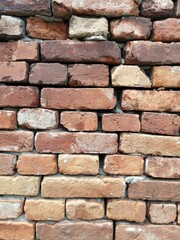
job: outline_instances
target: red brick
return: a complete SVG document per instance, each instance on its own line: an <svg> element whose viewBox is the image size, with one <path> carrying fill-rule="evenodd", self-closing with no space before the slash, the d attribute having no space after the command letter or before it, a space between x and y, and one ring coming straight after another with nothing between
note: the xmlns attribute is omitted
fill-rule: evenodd
<svg viewBox="0 0 180 240"><path fill-rule="evenodd" d="M30 17L28 18L27 19L27 23L26 27L27 35L31 37L43 39L53 39L58 40L56 39L62 40L66 40L68 37L68 24L67 24L63 22L55 22L49 21L40 17Z"/></svg>
<svg viewBox="0 0 180 240"><path fill-rule="evenodd" d="M179 134L180 122L180 118L178 115L172 114L156 113L146 112L142 114L142 132L154 133L158 134L173 135L177 135Z"/></svg>
<svg viewBox="0 0 180 240"><path fill-rule="evenodd" d="M19 130L21 131L0 131L0 151L10 151L15 152L32 151L33 149L33 133L28 131L23 131Z"/></svg>
<svg viewBox="0 0 180 240"><path fill-rule="evenodd" d="M78 133L58 132L40 132L36 134L35 143L36 149L38 152L45 153L50 153L48 152L57 153L99 153L97 154L104 153L116 153L117 149L117 136L116 134L94 133Z"/></svg>
<svg viewBox="0 0 180 240"><path fill-rule="evenodd" d="M26 175L45 175L56 174L57 172L57 160L55 155L43 154L23 154L19 156L17 163L17 170L19 174Z"/></svg>
<svg viewBox="0 0 180 240"><path fill-rule="evenodd" d="M94 239L99 240L111 240L113 236L113 225L111 221L100 221L92 222L94 221L88 222L81 221L79 222L75 221L73 222L61 222L51 225L53 224L43 223L37 223L36 227L37 237L40 240L58 240L67 239L80 240L81 237L81 239L90 240Z"/></svg>
<svg viewBox="0 0 180 240"><path fill-rule="evenodd" d="M143 157L142 156L138 156L120 155L107 155L105 158L104 166L103 169L105 173L110 174L131 175L143 175L144 161Z"/></svg>
<svg viewBox="0 0 180 240"><path fill-rule="evenodd" d="M8 154L0 154L0 175L13 175L15 170L16 156Z"/></svg>
<svg viewBox="0 0 180 240"><path fill-rule="evenodd" d="M109 132L124 131L135 132L139 132L140 130L140 124L139 115L131 114L103 114L102 117L102 130L105 131Z"/></svg>
<svg viewBox="0 0 180 240"><path fill-rule="evenodd" d="M34 41L29 42L19 41L17 43L17 49L15 53L14 60L22 60L30 62L35 62L39 60L39 43Z"/></svg>
<svg viewBox="0 0 180 240"><path fill-rule="evenodd" d="M17 47L17 41L13 42L15 41L11 42L0 42L0 62L5 62L14 60Z"/></svg>
<svg viewBox="0 0 180 240"><path fill-rule="evenodd" d="M177 221L179 225L180 223L180 205L178 203L178 216Z"/></svg>
<svg viewBox="0 0 180 240"><path fill-rule="evenodd" d="M5 219L14 218L12 219L19 217L23 212L23 205L24 201L21 197L20 199L8 198L1 197L0 200L0 219Z"/></svg>
<svg viewBox="0 0 180 240"><path fill-rule="evenodd" d="M179 112L180 110L180 92L176 91L166 91L146 90L124 90L123 93L121 105L122 109L128 111L132 110L145 111L157 111L164 112L162 111L173 112Z"/></svg>
<svg viewBox="0 0 180 240"><path fill-rule="evenodd" d="M82 63L86 62L87 63L91 63L95 62L96 63L115 64L119 64L121 61L121 54L120 49L117 43L110 41L106 41L92 42L88 41L84 42L69 40L70 41L60 40L56 40L54 41L43 41L41 44L41 50L42 60L45 62L62 62L60 63L67 62Z"/></svg>
<svg viewBox="0 0 180 240"><path fill-rule="evenodd" d="M17 126L16 112L15 111L1 110L0 111L0 129L15 129Z"/></svg>
<svg viewBox="0 0 180 240"><path fill-rule="evenodd" d="M50 63L52 64L44 63L38 63L34 65L33 65L30 72L29 78L29 82L32 84L38 84L43 85L41 84L54 85L67 85L67 67L64 65L57 63Z"/></svg>
<svg viewBox="0 0 180 240"><path fill-rule="evenodd" d="M99 87L97 86L103 87L107 87L109 83L109 70L108 66L101 64L75 64L73 65L69 65L68 67L69 81L69 85L72 86L88 86L92 87L94 86Z"/></svg>
<svg viewBox="0 0 180 240"><path fill-rule="evenodd" d="M39 95L38 88L34 87L12 86L0 86L0 107L37 107L39 103Z"/></svg>
<svg viewBox="0 0 180 240"><path fill-rule="evenodd" d="M169 43L156 42L146 41L131 41L126 44L125 49L125 64L144 65L159 65L166 64L164 65L179 64L180 62L180 43L173 43L175 42Z"/></svg>
<svg viewBox="0 0 180 240"><path fill-rule="evenodd" d="M115 105L115 103L114 90L109 88L102 88L104 89L98 88L84 88L86 89L78 88L71 89L65 88L44 88L41 92L41 106L45 108L60 109L92 109L96 110L103 109L113 109Z"/></svg>
<svg viewBox="0 0 180 240"><path fill-rule="evenodd" d="M97 115L96 113L88 112L62 112L60 116L60 120L61 126L62 124L64 128L68 129L68 131L96 131L98 126L98 120Z"/></svg>

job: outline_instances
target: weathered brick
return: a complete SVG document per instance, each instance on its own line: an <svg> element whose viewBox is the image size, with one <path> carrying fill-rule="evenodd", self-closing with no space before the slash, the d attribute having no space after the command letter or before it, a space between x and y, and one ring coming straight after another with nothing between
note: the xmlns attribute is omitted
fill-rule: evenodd
<svg viewBox="0 0 180 240"><path fill-rule="evenodd" d="M13 175L14 173L16 160L16 156L15 155L5 154L0 154L0 175Z"/></svg>
<svg viewBox="0 0 180 240"><path fill-rule="evenodd" d="M171 158L153 157L148 157L146 160L146 164L145 171L147 175L157 178L180 178L180 163L179 158Z"/></svg>
<svg viewBox="0 0 180 240"><path fill-rule="evenodd" d="M17 42L0 42L0 62L3 62L15 60L14 59L17 47Z"/></svg>
<svg viewBox="0 0 180 240"><path fill-rule="evenodd" d="M57 153L99 153L97 154L103 153L107 153L111 154L117 152L117 134L94 133L79 133L57 132L50 132L52 133L45 132L41 132L36 134L35 142L36 150L39 152L50 153L48 152Z"/></svg>
<svg viewBox="0 0 180 240"><path fill-rule="evenodd" d="M11 82L15 83L18 82L22 83L27 82L28 72L29 68L27 63L25 62L1 62L0 65L0 82L8 83Z"/></svg>
<svg viewBox="0 0 180 240"><path fill-rule="evenodd" d="M148 207L148 213L149 219L151 223L160 224L168 224L174 222L176 219L176 211L177 213L176 205L174 204L162 204L150 203Z"/></svg>
<svg viewBox="0 0 180 240"><path fill-rule="evenodd" d="M0 239L5 240L34 240L35 228L35 227L34 223L22 222L23 221L17 222L9 222L1 221L0 224Z"/></svg>
<svg viewBox="0 0 180 240"><path fill-rule="evenodd" d="M110 30L112 38L117 41L132 40L136 40L140 39L141 40L145 40L149 38L152 28L152 23L150 19L141 17L123 17L125 18L114 20L113 19L110 23Z"/></svg>
<svg viewBox="0 0 180 240"><path fill-rule="evenodd" d="M124 195L125 189L125 185L124 178L120 177L106 177L108 176L102 177L78 177L80 178L73 177L69 177L65 176L67 177L45 177L42 182L41 194L43 196L41 197L59 198L94 198L104 198L123 197Z"/></svg>
<svg viewBox="0 0 180 240"><path fill-rule="evenodd" d="M136 87L141 88L139 87L146 88L150 88L151 86L151 82L150 80L142 70L137 66L119 65L121 66L114 67L112 68L111 73L112 82L112 86L117 87Z"/></svg>
<svg viewBox="0 0 180 240"><path fill-rule="evenodd" d="M167 225L132 225L132 226L128 224L117 224L116 229L116 240L125 240L136 239L138 235L139 240L141 239L144 240L150 240L148 239L155 240L163 240L161 239L167 240L171 239L175 240L179 240L180 228L179 226Z"/></svg>
<svg viewBox="0 0 180 240"><path fill-rule="evenodd" d="M146 180L137 182L133 183L130 183L128 190L128 197L134 199L150 200L165 201L171 201L176 202L180 201L180 197L179 193L180 189L180 183L176 181L160 181L156 180L152 181L151 181Z"/></svg>
<svg viewBox="0 0 180 240"><path fill-rule="evenodd" d="M176 13L176 15L179 19L180 15L180 0L177 0Z"/></svg>
<svg viewBox="0 0 180 240"><path fill-rule="evenodd" d="M41 221L45 220L52 221L60 221L64 219L65 211L65 201L63 200L55 200L39 199L35 199L31 198L26 200L24 210L26 219L30 220Z"/></svg>
<svg viewBox="0 0 180 240"><path fill-rule="evenodd" d="M123 93L121 105L122 109L127 111L128 110L149 111L157 111L164 112L162 111L173 112L179 112L180 110L180 92L176 91L166 91L146 90L124 90Z"/></svg>
<svg viewBox="0 0 180 240"><path fill-rule="evenodd" d="M117 17L125 15L133 15L137 16L139 11L138 10L139 6L138 1L130 0L110 0L112 1L108 2L105 0L98 0L100 1L91 0L81 1L81 2L74 0L69 1L65 0L52 0L52 9L55 16L60 17L67 18L72 14L82 15L101 16L113 17Z"/></svg>
<svg viewBox="0 0 180 240"><path fill-rule="evenodd" d="M46 18L36 17L31 17L27 18L27 25L26 27L27 35L31 37L36 38L53 40L64 40L68 39L68 24L67 24L63 22L55 22L57 21L52 22L52 20L44 19Z"/></svg>
<svg viewBox="0 0 180 240"><path fill-rule="evenodd" d="M96 113L88 112L62 112L60 116L60 122L62 126L70 131L96 131L98 126L98 120L97 115Z"/></svg>
<svg viewBox="0 0 180 240"><path fill-rule="evenodd" d="M14 111L4 110L0 110L0 129L15 129L17 126L16 112Z"/></svg>
<svg viewBox="0 0 180 240"><path fill-rule="evenodd" d="M168 65L175 64L179 64L180 62L180 43L173 43L175 42L169 43L156 42L146 41L131 41L126 44L125 49L125 62L126 64L145 65L160 65L164 64Z"/></svg>
<svg viewBox="0 0 180 240"><path fill-rule="evenodd" d="M178 205L178 216L177 221L179 225L180 223L180 205Z"/></svg>
<svg viewBox="0 0 180 240"><path fill-rule="evenodd" d="M38 63L34 65L33 65L30 71L29 80L30 83L33 84L37 84L58 85L67 85L67 67L64 65L57 63L50 63L52 64L44 63Z"/></svg>
<svg viewBox="0 0 180 240"><path fill-rule="evenodd" d="M139 154L145 154L171 156L179 156L180 154L180 137L162 136L150 135L146 134L128 133L123 133L120 138L120 148L119 146L120 151L124 153Z"/></svg>
<svg viewBox="0 0 180 240"><path fill-rule="evenodd" d="M146 112L142 114L142 132L154 133L158 134L173 135L177 135L179 134L180 122L180 118L178 115L172 114L158 113Z"/></svg>
<svg viewBox="0 0 180 240"><path fill-rule="evenodd" d="M108 22L106 18L90 18L84 17L72 16L70 20L69 27L69 37L72 38L80 38L80 39L88 37L96 36L100 36L105 38L106 40L108 33Z"/></svg>
<svg viewBox="0 0 180 240"><path fill-rule="evenodd" d="M105 158L104 165L103 169L105 173L111 174L130 175L143 175L144 161L143 157L141 156L137 156L119 155L107 155Z"/></svg>
<svg viewBox="0 0 180 240"><path fill-rule="evenodd" d="M31 176L32 177L24 176L0 176L0 182L1 186L0 191L0 195L15 195L19 196L21 195L30 196L34 196L38 195L39 191L40 183L40 178Z"/></svg>
<svg viewBox="0 0 180 240"><path fill-rule="evenodd" d="M69 198L66 203L66 210L67 218L73 220L79 220L77 219L86 220L91 220L100 219L104 217L104 202L101 200L97 200L93 199L89 200L81 199L75 199L71 200Z"/></svg>
<svg viewBox="0 0 180 240"><path fill-rule="evenodd" d="M157 67L153 67L151 74L152 83L153 87L157 87L172 88L180 88L180 66L159 66Z"/></svg>
<svg viewBox="0 0 180 240"><path fill-rule="evenodd" d="M78 240L83 239L90 240L94 239L99 240L111 240L113 236L113 225L111 221L81 222L83 221L79 222L75 221L76 222L61 222L51 225L53 224L43 223L37 223L36 227L37 237L40 240L58 240L65 239L63 240L69 239Z"/></svg>
<svg viewBox="0 0 180 240"><path fill-rule="evenodd" d="M37 107L39 103L39 95L38 88L34 87L12 86L0 86L0 107Z"/></svg>
<svg viewBox="0 0 180 240"><path fill-rule="evenodd" d="M140 124L139 115L133 114L103 114L102 117L102 130L104 131L111 132L122 131L139 132L140 130Z"/></svg>
<svg viewBox="0 0 180 240"><path fill-rule="evenodd" d="M78 88L69 89L67 88L43 88L41 92L41 106L45 108L60 109L92 109L96 110L101 109L113 109L115 105L115 101L114 90L111 88L102 88L104 89L98 88L84 88L86 89Z"/></svg>
<svg viewBox="0 0 180 240"><path fill-rule="evenodd" d="M17 115L18 124L23 128L34 129L53 129L58 127L58 112L56 111L38 108L34 109L23 108L22 110L21 108Z"/></svg>
<svg viewBox="0 0 180 240"><path fill-rule="evenodd" d="M0 22L0 39L19 39L23 37L25 33L24 24L24 23L22 19L10 16L1 15Z"/></svg>
<svg viewBox="0 0 180 240"><path fill-rule="evenodd" d="M0 219L16 218L20 216L23 212L23 207L24 199L5 198L1 197L0 200Z"/></svg>
<svg viewBox="0 0 180 240"><path fill-rule="evenodd" d="M33 149L33 133L28 131L23 131L19 130L21 131L0 131L0 151L10 151L15 152L32 151Z"/></svg>
<svg viewBox="0 0 180 240"><path fill-rule="evenodd" d="M142 3L141 8L141 12L142 16L147 17L154 19L161 19L171 17L173 16L173 12L174 4L172 0L165 0L161 1L157 0L143 0Z"/></svg>
<svg viewBox="0 0 180 240"><path fill-rule="evenodd" d="M35 41L27 42L22 41L18 41L17 44L17 49L14 56L13 55L13 60L22 60L30 62L35 62L39 60L39 43Z"/></svg>
<svg viewBox="0 0 180 240"><path fill-rule="evenodd" d="M59 172L63 174L72 175L84 174L85 175L97 175L99 171L99 159L98 155L83 155L65 154L60 154L58 158L58 162Z"/></svg>
<svg viewBox="0 0 180 240"><path fill-rule="evenodd" d="M146 203L141 201L124 200L120 200L112 199L113 200L108 200L107 207L107 216L109 219L118 220L123 220L127 221L140 222L140 223L145 221L146 213Z"/></svg>
<svg viewBox="0 0 180 240"><path fill-rule="evenodd" d="M42 60L45 62L61 62L61 63L65 62L84 63L82 62L91 63L95 63L116 64L120 64L121 60L121 54L120 49L117 43L111 41L89 42L90 41L84 42L69 40L70 41L61 40L57 40L55 41L43 41L41 44L41 50Z"/></svg>
<svg viewBox="0 0 180 240"><path fill-rule="evenodd" d="M108 66L101 64L73 64L75 65L70 65L68 66L69 84L71 86L88 86L92 87L94 86L99 87L97 86L103 87L107 87L109 83L109 70Z"/></svg>
<svg viewBox="0 0 180 240"><path fill-rule="evenodd" d="M19 174L26 175L45 175L56 174L57 172L57 162L56 157L55 155L43 154L23 154L19 156L17 163L17 170Z"/></svg>

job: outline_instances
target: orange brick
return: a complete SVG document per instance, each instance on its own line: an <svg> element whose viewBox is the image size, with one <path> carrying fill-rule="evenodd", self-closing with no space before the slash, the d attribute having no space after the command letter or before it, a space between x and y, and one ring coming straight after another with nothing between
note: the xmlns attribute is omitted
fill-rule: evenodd
<svg viewBox="0 0 180 240"><path fill-rule="evenodd" d="M17 121L16 112L14 111L0 110L0 129L15 129L17 126Z"/></svg>

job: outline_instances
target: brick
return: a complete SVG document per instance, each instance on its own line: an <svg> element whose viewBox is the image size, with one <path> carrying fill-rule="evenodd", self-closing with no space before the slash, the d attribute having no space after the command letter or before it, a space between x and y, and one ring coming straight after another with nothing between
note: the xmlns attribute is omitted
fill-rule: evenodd
<svg viewBox="0 0 180 240"><path fill-rule="evenodd" d="M52 132L50 133L46 132L36 133L35 144L35 146L37 151L43 153L50 153L48 152L57 153L94 153L101 154L109 153L109 154L118 152L117 151L117 136L116 134L94 133L79 133L57 132Z"/></svg>
<svg viewBox="0 0 180 240"><path fill-rule="evenodd" d="M119 65L121 66L113 67L111 71L112 86L117 87L128 87L149 88L151 87L151 83L150 80L142 70L137 66Z"/></svg>
<svg viewBox="0 0 180 240"><path fill-rule="evenodd" d="M118 41L133 40L145 40L149 38L152 28L152 23L150 19L141 17L123 17L122 19L112 20L110 23L110 28L111 36L114 40Z"/></svg>
<svg viewBox="0 0 180 240"><path fill-rule="evenodd" d="M17 115L17 117L18 123L21 128L34 129L53 129L58 127L58 112L56 111L38 108L34 109L22 108L24 109L20 109Z"/></svg>
<svg viewBox="0 0 180 240"><path fill-rule="evenodd" d="M14 173L16 160L16 156L8 154L0 154L0 175L13 175Z"/></svg>
<svg viewBox="0 0 180 240"><path fill-rule="evenodd" d="M111 221L100 221L92 222L94 221L88 222L80 222L74 221L76 222L61 222L53 224L43 223L37 223L36 227L37 237L40 240L47 240L45 239L52 240L71 239L76 240L83 239L90 240L94 239L99 240L111 240L113 236L113 225Z"/></svg>
<svg viewBox="0 0 180 240"><path fill-rule="evenodd" d="M102 117L102 130L104 131L111 132L122 131L139 132L140 130L140 124L139 115L133 114L118 114L114 113L116 114L103 114Z"/></svg>
<svg viewBox="0 0 180 240"><path fill-rule="evenodd" d="M56 157L55 155L43 154L23 154L19 156L17 163L17 170L19 174L26 175L45 175L56 174L57 172L57 162Z"/></svg>
<svg viewBox="0 0 180 240"><path fill-rule="evenodd" d="M124 90L123 93L121 105L122 109L127 111L131 110L146 111L157 111L164 112L162 111L173 112L179 112L180 110L180 93L177 91L166 91L146 90Z"/></svg>
<svg viewBox="0 0 180 240"><path fill-rule="evenodd" d="M161 1L157 0L144 0L142 1L141 12L142 16L151 18L152 19L161 19L171 17L173 16L173 12L174 4L172 0L165 0Z"/></svg>
<svg viewBox="0 0 180 240"><path fill-rule="evenodd" d="M115 105L115 101L114 90L109 88L102 88L104 89L98 88L84 88L86 89L78 88L69 89L67 88L43 88L41 92L41 106L45 108L60 109L74 109L78 110L82 109L90 109L94 110L105 109L113 109Z"/></svg>
<svg viewBox="0 0 180 240"><path fill-rule="evenodd" d="M23 205L24 201L23 199L5 198L1 197L0 200L0 219L5 219L14 218L12 219L19 217L23 212Z"/></svg>
<svg viewBox="0 0 180 240"><path fill-rule="evenodd" d="M27 82L28 73L29 69L28 64L25 62L1 62L0 65L0 82L7 83L11 82L14 83L18 82L21 83Z"/></svg>
<svg viewBox="0 0 180 240"><path fill-rule="evenodd" d="M24 22L19 18L9 16L1 15L0 22L0 39L19 39L23 37L25 35Z"/></svg>
<svg viewBox="0 0 180 240"><path fill-rule="evenodd" d="M173 43L175 42L169 43L156 42L146 41L131 41L126 44L125 49L125 64L144 65L159 65L166 64L164 65L179 64L180 62L180 43Z"/></svg>
<svg viewBox="0 0 180 240"><path fill-rule="evenodd" d="M115 178L113 177L79 177L80 178L73 177L69 177L65 176L67 177L45 177L42 182L41 194L43 196L41 197L59 198L105 198L122 197L124 196L125 186L124 178L120 177Z"/></svg>
<svg viewBox="0 0 180 240"><path fill-rule="evenodd" d="M62 124L64 128L68 129L68 131L96 131L98 127L98 121L97 114L92 112L62 112L60 116L60 120L61 126Z"/></svg>
<svg viewBox="0 0 180 240"><path fill-rule="evenodd" d="M180 138L178 137L164 136L158 136L145 134L129 133L123 133L120 138L120 151L124 153L139 154L144 154L149 155L147 154L154 155L175 156L179 156L180 154Z"/></svg>
<svg viewBox="0 0 180 240"><path fill-rule="evenodd" d="M17 42L0 42L0 62L3 62L10 61L14 60L17 47Z"/></svg>
<svg viewBox="0 0 180 240"><path fill-rule="evenodd" d="M33 240L34 238L35 230L34 225L35 227L34 223L22 222L23 221L17 222L9 222L1 221L0 224L0 239L7 240Z"/></svg>
<svg viewBox="0 0 180 240"><path fill-rule="evenodd" d="M159 21L155 21L153 24L152 39L153 41L157 41L168 42L180 41L180 19L169 18L169 19Z"/></svg>
<svg viewBox="0 0 180 240"><path fill-rule="evenodd" d="M4 110L0 110L0 129L15 129L17 126L16 112L14 111Z"/></svg>
<svg viewBox="0 0 180 240"><path fill-rule="evenodd" d="M111 199L113 200L108 200L107 207L107 218L115 220L123 220L128 221L139 222L141 223L145 221L146 213L146 203L141 201L122 200Z"/></svg>
<svg viewBox="0 0 180 240"><path fill-rule="evenodd" d="M164 237L164 240L169 239L178 240L180 231L180 227L179 226L167 225L135 225L131 226L128 224L117 224L116 229L116 240L121 240L121 239L125 240L136 239L138 235L139 240L140 239L147 240L151 239L158 240L162 240Z"/></svg>
<svg viewBox="0 0 180 240"><path fill-rule="evenodd" d="M33 133L28 131L24 131L18 130L20 131L0 131L0 151L16 152L31 151L33 150Z"/></svg>
<svg viewBox="0 0 180 240"><path fill-rule="evenodd" d="M142 156L137 156L119 155L107 155L105 158L103 169L104 172L108 174L112 174L129 175L143 175L144 161L144 160Z"/></svg>
<svg viewBox="0 0 180 240"><path fill-rule="evenodd" d="M64 154L60 154L58 158L58 162L59 172L63 174L70 175L77 175L81 174L88 175L97 175L99 171L99 156L97 155L82 155Z"/></svg>
<svg viewBox="0 0 180 240"><path fill-rule="evenodd" d="M157 87L172 88L180 88L180 66L159 66L157 67L153 67L151 74L152 83L153 87Z"/></svg>
<svg viewBox="0 0 180 240"><path fill-rule="evenodd" d="M14 60L22 60L30 62L35 62L39 60L39 43L35 41L27 42L22 41L18 41L17 44L17 48L14 58Z"/></svg>
<svg viewBox="0 0 180 240"><path fill-rule="evenodd" d="M109 83L109 70L108 66L101 64L73 64L75 65L70 65L68 66L69 84L71 86L82 86L99 87L97 86L103 87L107 87Z"/></svg>
<svg viewBox="0 0 180 240"><path fill-rule="evenodd" d="M178 115L172 114L158 113L146 112L142 114L142 130L140 131L144 132L160 134L169 135L177 135L179 134L180 122L180 118Z"/></svg>
<svg viewBox="0 0 180 240"><path fill-rule="evenodd" d="M102 200L98 200L92 199L93 200L78 199L74 199L72 200L68 199L66 203L66 210L67 218L71 220L79 220L77 219L86 220L91 220L100 219L104 217L104 203Z"/></svg>
<svg viewBox="0 0 180 240"><path fill-rule="evenodd" d="M28 18L27 19L27 24L26 29L27 35L31 37L40 39L57 40L64 40L68 39L68 24L67 24L63 22L56 22L55 20L53 23L51 19L49 19L38 17L30 17Z"/></svg>
<svg viewBox="0 0 180 240"><path fill-rule="evenodd" d="M38 88L34 87L14 86L0 86L0 107L37 107L39 103L39 95Z"/></svg>
<svg viewBox="0 0 180 240"><path fill-rule="evenodd" d="M72 16L69 23L69 37L72 38L77 38L82 39L86 37L99 36L103 37L106 39L107 39L108 31L108 22L106 18L85 18L76 16Z"/></svg>
<svg viewBox="0 0 180 240"><path fill-rule="evenodd" d="M33 65L30 71L29 80L30 83L33 84L38 84L43 85L41 84L54 85L67 85L67 67L64 65L57 63L50 63L52 64L44 63L38 63L34 65Z"/></svg>
<svg viewBox="0 0 180 240"><path fill-rule="evenodd" d="M146 164L145 171L147 175L157 178L180 178L180 163L179 158L171 158L153 157L148 157L146 160Z"/></svg>
<svg viewBox="0 0 180 240"><path fill-rule="evenodd" d="M152 181L144 180L146 181L141 181L133 183L130 184L128 190L128 197L134 199L148 200L165 201L171 201L176 202L180 201L179 190L180 190L180 186L179 182L175 181L160 181L156 180Z"/></svg>
<svg viewBox="0 0 180 240"><path fill-rule="evenodd" d="M34 196L38 195L39 191L40 183L40 178L31 176L32 177L24 176L0 176L0 182L1 186L0 191L0 195L15 195L19 196L23 195L28 196Z"/></svg>
<svg viewBox="0 0 180 240"><path fill-rule="evenodd" d="M151 223L160 224L168 224L174 222L176 219L176 211L177 213L176 205L174 204L158 204L150 203L148 209L148 213L149 219Z"/></svg>
<svg viewBox="0 0 180 240"><path fill-rule="evenodd" d="M115 64L120 64L121 60L121 54L120 49L117 43L111 41L89 42L84 42L69 40L70 41L60 40L56 40L54 41L43 41L41 44L41 50L42 60L45 62L56 62L67 63L65 62L72 63L94 63ZM177 49L176 52L177 54Z"/></svg>
<svg viewBox="0 0 180 240"><path fill-rule="evenodd" d="M177 221L179 225L180 223L180 205L178 205L178 210L177 214L178 212Z"/></svg>
<svg viewBox="0 0 180 240"><path fill-rule="evenodd" d="M60 221L64 219L65 209L65 204L64 200L39 199L35 199L31 198L26 200L24 210L26 219L30 220L41 221L46 221L44 220L51 221Z"/></svg>
<svg viewBox="0 0 180 240"><path fill-rule="evenodd" d="M31 0L25 1L27 0L16 1L12 0L8 0L8 2L5 0L1 0L0 5L0 14L14 15L21 16L35 15L36 14L49 15L51 14L49 1L45 0Z"/></svg>
<svg viewBox="0 0 180 240"><path fill-rule="evenodd" d="M177 0L176 13L176 15L179 19L180 15L180 0Z"/></svg>

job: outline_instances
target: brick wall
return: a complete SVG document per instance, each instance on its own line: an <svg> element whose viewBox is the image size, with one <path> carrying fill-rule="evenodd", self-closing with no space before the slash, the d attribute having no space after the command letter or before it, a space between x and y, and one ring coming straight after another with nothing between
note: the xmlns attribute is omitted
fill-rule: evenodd
<svg viewBox="0 0 180 240"><path fill-rule="evenodd" d="M171 240L180 240L180 140L179 135L180 117L180 1L162 0L32 0L25 1L0 0L0 7L0 162L0 239L5 240Z"/></svg>

